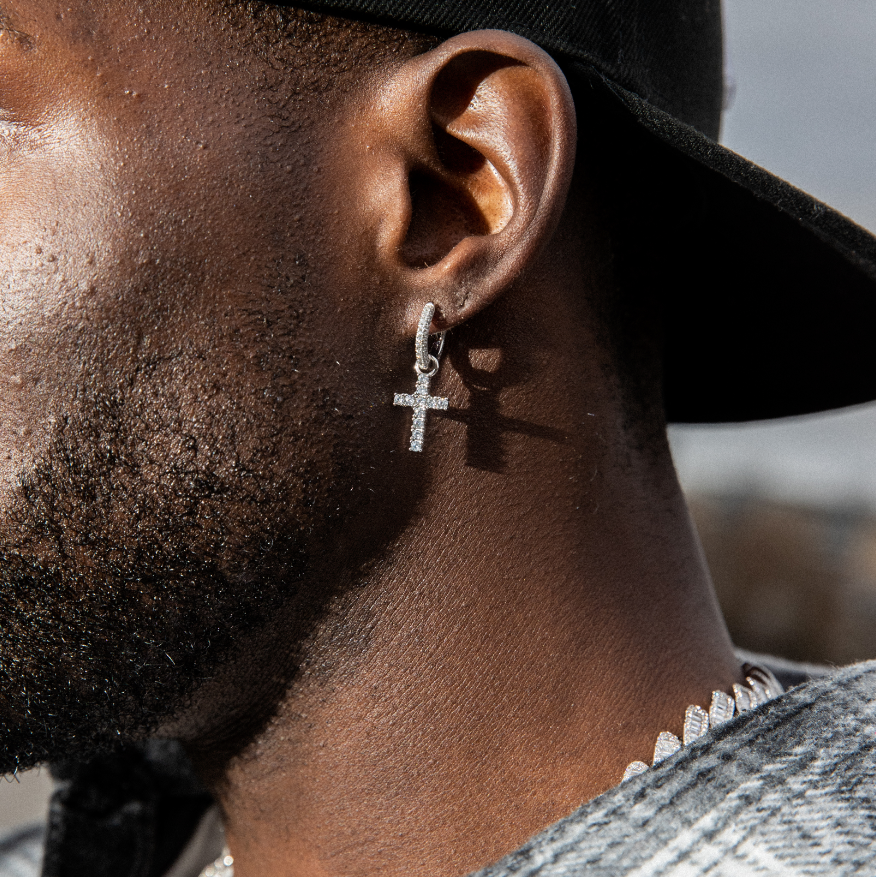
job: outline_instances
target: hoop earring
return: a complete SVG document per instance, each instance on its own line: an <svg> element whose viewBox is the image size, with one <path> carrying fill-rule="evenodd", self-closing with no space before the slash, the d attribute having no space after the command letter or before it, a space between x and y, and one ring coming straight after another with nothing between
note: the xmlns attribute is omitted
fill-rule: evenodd
<svg viewBox="0 0 876 877"><path fill-rule="evenodd" d="M413 452L421 452L423 448L426 415L427 409L448 410L448 398L429 395L430 380L438 373L445 340L446 332L438 332L438 346L434 355L429 352L429 331L436 307L430 302L425 305L420 318L415 340L415 360L414 369L418 376L414 394L394 394L394 405L413 408L413 419L409 450Z"/></svg>

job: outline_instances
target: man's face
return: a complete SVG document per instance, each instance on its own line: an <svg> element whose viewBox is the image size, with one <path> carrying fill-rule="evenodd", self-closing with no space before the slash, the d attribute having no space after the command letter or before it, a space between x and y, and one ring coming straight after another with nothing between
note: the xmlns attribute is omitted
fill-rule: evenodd
<svg viewBox="0 0 876 877"><path fill-rule="evenodd" d="M232 644L280 607L299 600L299 619L311 619L329 596L313 584L330 535L333 558L361 559L332 524L368 498L363 436L381 435L385 415L369 394L386 366L367 367L370 301L349 305L350 279L337 270L331 194L323 178L324 144L340 106L327 91L317 105L253 54L245 55L211 3L118 3L107 0L2 0L0 44L0 649L0 731L8 758L4 770L147 729L175 711Z"/></svg>

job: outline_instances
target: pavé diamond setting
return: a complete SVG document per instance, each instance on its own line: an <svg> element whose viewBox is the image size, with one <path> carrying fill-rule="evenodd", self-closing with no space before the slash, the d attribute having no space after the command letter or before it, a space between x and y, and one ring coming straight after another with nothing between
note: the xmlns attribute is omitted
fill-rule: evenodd
<svg viewBox="0 0 876 877"><path fill-rule="evenodd" d="M409 450L415 452L422 452L425 432L426 411L430 409L447 410L449 402L447 398L431 396L429 392L431 374L426 373L419 373L414 394L395 394L393 403L397 406L407 406L413 409L412 427Z"/></svg>
<svg viewBox="0 0 876 877"><path fill-rule="evenodd" d="M429 392L431 378L438 372L440 357L443 349L445 332L439 333L437 350L435 355L429 353L429 334L428 330L434 316L435 306L430 302L424 308L419 321L415 342L415 351L416 357L414 369L418 375L414 394L394 394L394 405L413 408L412 428L409 449L413 452L422 452L425 434L426 414L428 410L447 410L449 403L447 398L432 396Z"/></svg>

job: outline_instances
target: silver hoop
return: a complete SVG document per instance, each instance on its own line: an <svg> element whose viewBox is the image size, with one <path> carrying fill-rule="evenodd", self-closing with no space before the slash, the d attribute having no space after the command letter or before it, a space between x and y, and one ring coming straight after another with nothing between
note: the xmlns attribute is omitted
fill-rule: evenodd
<svg viewBox="0 0 876 877"><path fill-rule="evenodd" d="M430 379L435 376L439 369L439 358L443 350L445 333L438 333L438 341L436 354L429 354L429 329L435 310L434 304L430 302L424 306L418 325L415 342L415 358L414 369L417 374L415 393L395 393L393 399L393 405L412 408L413 414L409 449L413 452L421 452L423 448L427 412L431 410L448 410L449 398L430 395Z"/></svg>
<svg viewBox="0 0 876 877"><path fill-rule="evenodd" d="M429 355L430 364L430 368L425 371L421 369L419 362L415 362L414 369L418 375L423 375L430 378L434 376L438 372L440 365L439 361L435 355Z"/></svg>
<svg viewBox="0 0 876 877"><path fill-rule="evenodd" d="M416 363L415 368L418 374L434 375L438 369L438 363L443 350L446 332L438 332L438 347L435 355L429 354L429 330L435 311L435 303L429 302L424 307L418 325L415 342Z"/></svg>

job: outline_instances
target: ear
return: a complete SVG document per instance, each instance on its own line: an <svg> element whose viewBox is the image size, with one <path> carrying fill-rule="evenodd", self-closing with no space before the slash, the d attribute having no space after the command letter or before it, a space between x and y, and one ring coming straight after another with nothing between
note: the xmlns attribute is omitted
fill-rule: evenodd
<svg viewBox="0 0 876 877"><path fill-rule="evenodd" d="M413 334L424 305L431 300L437 306L432 330L453 328L493 301L530 265L552 233L563 209L574 164L576 135L574 103L564 75L549 55L530 41L503 31L476 31L453 37L432 51L409 60L395 70L366 111L369 118L360 168L371 178L362 190L374 217L374 258L396 295L397 316L405 334Z"/></svg>

